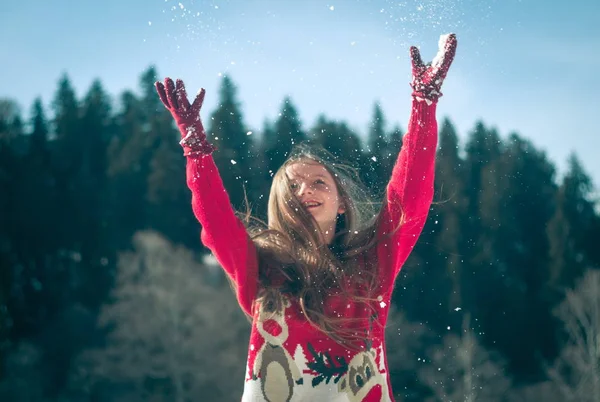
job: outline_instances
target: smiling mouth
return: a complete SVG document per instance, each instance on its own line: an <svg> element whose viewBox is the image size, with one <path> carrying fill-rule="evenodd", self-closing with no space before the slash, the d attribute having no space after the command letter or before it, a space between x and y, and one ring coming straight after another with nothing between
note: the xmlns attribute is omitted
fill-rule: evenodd
<svg viewBox="0 0 600 402"><path fill-rule="evenodd" d="M309 202L302 205L308 210L316 208L322 205L320 204L322 203L314 202Z"/></svg>

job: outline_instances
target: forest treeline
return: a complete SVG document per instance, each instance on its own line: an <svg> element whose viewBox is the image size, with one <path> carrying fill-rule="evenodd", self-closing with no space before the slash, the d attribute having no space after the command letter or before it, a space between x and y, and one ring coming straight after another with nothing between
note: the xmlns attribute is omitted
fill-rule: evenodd
<svg viewBox="0 0 600 402"><path fill-rule="evenodd" d="M192 213L178 131L155 92L156 70L152 66L141 74L138 91L125 91L114 99L97 79L82 98L78 98L67 74L60 79L49 109L38 98L25 116L16 101L0 98L0 401L238 401L242 391L249 328L222 274L199 241L200 228ZM469 401L600 400L600 214L592 181L575 154L570 157L565 174L558 178L555 164L528 139L514 132L504 137L481 121L460 138L449 118L440 119L434 202L423 233L399 277L393 299L394 306L387 335L390 375L400 401ZM209 138L219 149L213 154L235 208L244 212L247 206L264 219L271 178L294 145L309 139L356 167L374 197L381 197L402 143L402 127L388 127L382 107L375 103L368 133L357 133L346 123L321 115L311 128L304 125L292 98L283 99L276 118L257 130L246 125L233 80L222 78L217 109L202 111Z"/></svg>

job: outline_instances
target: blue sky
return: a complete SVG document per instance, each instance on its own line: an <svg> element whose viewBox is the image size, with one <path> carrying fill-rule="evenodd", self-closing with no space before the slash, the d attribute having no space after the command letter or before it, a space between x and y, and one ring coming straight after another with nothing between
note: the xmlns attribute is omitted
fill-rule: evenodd
<svg viewBox="0 0 600 402"><path fill-rule="evenodd" d="M406 127L410 102L408 46L419 45L424 59L431 60L436 53L439 34L457 32L459 44L455 62L445 83L437 117L450 116L463 140L478 119L497 128L504 138L513 130L532 140L562 169L568 154L575 150L598 187L600 180L600 131L597 126L599 113L600 29L597 23L600 1L590 0L551 3L545 0L403 0L131 0L76 1L19 0L0 3L1 96L16 99L28 115L33 99L38 96L49 106L62 73L67 72L81 98L96 77L115 98L125 89L137 90L140 73L153 63L161 76L182 77L191 93L201 86L207 89L204 116L215 109L221 76L228 73L236 84L248 128L260 131L265 118L275 119L284 96L289 95L298 108L305 128L311 127L319 113L349 122L359 133L365 133L375 102L380 102L390 127L396 124Z"/></svg>

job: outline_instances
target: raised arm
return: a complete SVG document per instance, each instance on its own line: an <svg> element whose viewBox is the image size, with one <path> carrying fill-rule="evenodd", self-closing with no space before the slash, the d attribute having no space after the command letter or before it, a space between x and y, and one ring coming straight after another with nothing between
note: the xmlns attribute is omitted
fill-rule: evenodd
<svg viewBox="0 0 600 402"><path fill-rule="evenodd" d="M205 91L201 89L192 104L189 103L183 82L178 79L175 85L170 78L166 78L165 83L157 82L156 88L162 102L171 113L182 135L181 145L187 158L186 174L188 186L192 193L192 209L202 227L201 238L204 245L209 248L236 286L236 294L241 307L246 313L251 314L253 303L256 295L258 271L256 251L243 223L235 216L227 193L212 156L214 148L208 141L200 117L200 111L204 99Z"/></svg>
<svg viewBox="0 0 600 402"><path fill-rule="evenodd" d="M434 174L437 137L436 106L441 93L441 86L454 57L457 43L455 34L441 36L438 53L433 62L426 65L422 62L419 51L416 47L411 47L410 51L412 62L412 107L406 134L403 138L402 148L392 172L392 176L388 185L378 232L381 240L378 252L382 273L388 280L392 284L415 244L424 226L433 197Z"/></svg>

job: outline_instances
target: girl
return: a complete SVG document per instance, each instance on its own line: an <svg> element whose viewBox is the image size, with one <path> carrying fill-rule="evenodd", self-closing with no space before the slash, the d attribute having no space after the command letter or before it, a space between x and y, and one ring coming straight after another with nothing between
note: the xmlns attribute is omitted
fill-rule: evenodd
<svg viewBox="0 0 600 402"><path fill-rule="evenodd" d="M164 84L157 82L156 87L161 100L173 116L182 134L181 144L187 159L187 182L192 194L193 210L202 227L201 241L212 251L232 282L241 308L253 319L242 402L347 401L393 401L385 352L384 333L395 279L414 246L426 220L433 194L434 163L437 141L436 103L441 95L440 88L454 57L457 43L455 34L441 36L437 56L431 64L423 64L418 49L411 46L413 103L407 132L379 213L372 219L373 214L366 213L350 169L337 163L327 154L306 146L297 148L274 176L268 203L268 228L251 233L235 215L211 155L215 148L208 142L199 114L205 92L202 88L191 105L188 101L183 81L166 78Z"/></svg>

